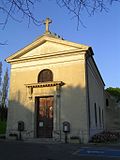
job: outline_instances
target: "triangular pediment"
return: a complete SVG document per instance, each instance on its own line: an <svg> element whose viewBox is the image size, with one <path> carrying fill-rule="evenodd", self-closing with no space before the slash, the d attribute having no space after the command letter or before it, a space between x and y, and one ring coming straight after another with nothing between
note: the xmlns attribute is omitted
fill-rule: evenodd
<svg viewBox="0 0 120 160"><path fill-rule="evenodd" d="M40 37L29 45L22 49L17 52L6 59L6 61L10 63L10 62L18 60L27 59L36 57L40 57L48 55L54 55L59 53L70 52L78 50L86 50L90 47L83 45L71 42L61 39L48 36L44 35Z"/></svg>
<svg viewBox="0 0 120 160"><path fill-rule="evenodd" d="M56 53L61 52L72 50L74 50L77 48L68 46L62 44L58 44L57 42L57 44L53 42L47 41L45 42L39 46L32 50L20 57L22 58L29 57L40 56L49 54L54 53L58 54Z"/></svg>

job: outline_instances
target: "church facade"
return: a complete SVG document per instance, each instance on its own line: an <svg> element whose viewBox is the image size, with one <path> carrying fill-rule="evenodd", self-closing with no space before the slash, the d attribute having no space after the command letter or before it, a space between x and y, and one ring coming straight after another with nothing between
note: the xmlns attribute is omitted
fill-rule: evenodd
<svg viewBox="0 0 120 160"><path fill-rule="evenodd" d="M24 48L20 50L6 59L7 62L11 64L10 86L9 105L8 111L7 130L6 136L10 139L10 134L19 134L18 129L18 122L20 121L24 122L24 129L22 132L22 138L26 139L33 138L49 138L55 141L64 141L63 122L69 122L70 126L70 130L68 133L68 141L70 141L71 137L79 137L82 143L87 143L92 135L99 132L104 130L105 124L104 89L104 83L93 57L93 52L91 47L84 45L79 44L64 40L50 32L46 22L46 31L43 35L39 37L33 42Z"/></svg>

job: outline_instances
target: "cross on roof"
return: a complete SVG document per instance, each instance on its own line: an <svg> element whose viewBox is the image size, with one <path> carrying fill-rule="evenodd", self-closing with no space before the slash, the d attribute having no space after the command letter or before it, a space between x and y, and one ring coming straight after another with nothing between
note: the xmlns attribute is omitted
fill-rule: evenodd
<svg viewBox="0 0 120 160"><path fill-rule="evenodd" d="M52 23L52 20L48 18L47 17L45 21L44 22L44 23L46 27L46 28L45 32L48 33L49 31L49 24Z"/></svg>

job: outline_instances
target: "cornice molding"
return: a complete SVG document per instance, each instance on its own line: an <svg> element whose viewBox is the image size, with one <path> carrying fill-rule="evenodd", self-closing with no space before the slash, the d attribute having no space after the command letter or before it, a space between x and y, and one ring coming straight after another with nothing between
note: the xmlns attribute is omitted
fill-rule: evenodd
<svg viewBox="0 0 120 160"><path fill-rule="evenodd" d="M37 83L25 84L26 87L30 88L30 87L34 88L38 88L49 87L57 86L61 86L65 85L65 83L61 81L51 81L49 82L45 82Z"/></svg>
<svg viewBox="0 0 120 160"><path fill-rule="evenodd" d="M36 60L39 60L51 58L58 58L56 57L60 58L59 57L71 56L75 55L74 56L78 55L82 55L86 53L86 50L82 49L73 49L71 50L61 51L50 53L42 54L38 56L25 57L21 58L13 59L9 60L8 62L12 64L21 63L28 62Z"/></svg>
<svg viewBox="0 0 120 160"><path fill-rule="evenodd" d="M27 86L27 91L28 97L31 101L33 97L33 94L35 88L52 87L56 87L56 94L59 98L60 96L60 89L64 84L65 86L65 83L61 81L51 81L49 82L45 82L37 83L25 84L26 88Z"/></svg>
<svg viewBox="0 0 120 160"><path fill-rule="evenodd" d="M84 45L68 41L57 38L55 38L45 35L42 36L38 38L30 44L24 48L13 54L5 60L9 63L9 62L14 59L18 59L18 57L19 57L30 51L46 42L47 41L52 42L58 44L64 45L72 47L76 47L74 48L79 49L88 50L89 46Z"/></svg>

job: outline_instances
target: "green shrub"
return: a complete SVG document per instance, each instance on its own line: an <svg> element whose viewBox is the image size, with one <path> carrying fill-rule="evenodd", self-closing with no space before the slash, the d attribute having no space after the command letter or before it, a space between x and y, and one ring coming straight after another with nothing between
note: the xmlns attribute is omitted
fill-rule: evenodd
<svg viewBox="0 0 120 160"><path fill-rule="evenodd" d="M117 142L120 138L120 133L119 132L115 132L106 131L96 134L93 136L92 137L90 141L90 142L97 143L108 143Z"/></svg>
<svg viewBox="0 0 120 160"><path fill-rule="evenodd" d="M0 134L5 134L6 130L6 121L0 121Z"/></svg>

